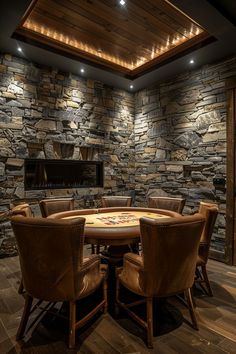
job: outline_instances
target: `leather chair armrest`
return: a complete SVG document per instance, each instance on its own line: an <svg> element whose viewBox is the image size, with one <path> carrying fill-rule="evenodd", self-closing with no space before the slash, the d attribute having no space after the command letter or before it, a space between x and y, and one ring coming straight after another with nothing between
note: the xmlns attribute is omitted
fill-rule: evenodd
<svg viewBox="0 0 236 354"><path fill-rule="evenodd" d="M83 258L82 270L83 269L84 269L88 268L94 264L100 263L101 258L100 257L99 255L90 255Z"/></svg>
<svg viewBox="0 0 236 354"><path fill-rule="evenodd" d="M143 294L143 262L142 257L136 254L131 253L127 253L124 257L123 268L118 268L116 272L116 274L120 282L129 289L134 292L141 295Z"/></svg>
<svg viewBox="0 0 236 354"><path fill-rule="evenodd" d="M95 276L98 274L102 274L103 276L107 276L106 275L108 268L106 264L101 264L101 259L99 255L89 255L91 256L87 256L83 259L83 263L81 268L80 269L80 273L82 274L89 273Z"/></svg>
<svg viewBox="0 0 236 354"><path fill-rule="evenodd" d="M132 253L128 253L124 255L124 264L127 261L139 267L143 267L143 261L142 256Z"/></svg>

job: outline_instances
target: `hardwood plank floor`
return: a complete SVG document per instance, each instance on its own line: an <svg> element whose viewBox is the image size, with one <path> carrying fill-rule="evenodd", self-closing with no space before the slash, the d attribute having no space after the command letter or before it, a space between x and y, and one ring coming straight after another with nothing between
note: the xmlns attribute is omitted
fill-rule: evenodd
<svg viewBox="0 0 236 354"><path fill-rule="evenodd" d="M189 316L187 308L175 298L169 300L170 304L178 308L186 320L176 329L162 335L157 335L154 339L154 350L147 349L144 339L145 335L144 331L124 314L116 318L112 318L109 314L99 316L87 326L77 332L75 353L86 354L144 354L148 353L169 354L198 354L202 353L217 354L236 353L236 268L211 260L208 264L208 272L214 294L213 298L206 297L200 290L195 292L196 310L200 331L195 331L188 325ZM67 349L67 326L61 324L56 320L47 321L44 316L43 321L38 321L28 332L20 346L15 340L15 336L21 316L24 300L17 292L21 275L18 257L0 259L0 354L22 353L29 354L62 354L72 352Z"/></svg>

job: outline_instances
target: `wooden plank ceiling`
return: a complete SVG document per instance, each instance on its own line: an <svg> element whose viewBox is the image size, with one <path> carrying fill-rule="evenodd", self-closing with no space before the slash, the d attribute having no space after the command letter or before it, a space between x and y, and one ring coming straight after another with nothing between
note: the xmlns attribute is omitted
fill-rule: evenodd
<svg viewBox="0 0 236 354"><path fill-rule="evenodd" d="M168 60L208 41L210 36L201 27L166 0L126 0L125 5L121 5L119 0L34 0L24 16L14 35L21 39L45 46L99 66L116 71L128 77L136 77Z"/></svg>

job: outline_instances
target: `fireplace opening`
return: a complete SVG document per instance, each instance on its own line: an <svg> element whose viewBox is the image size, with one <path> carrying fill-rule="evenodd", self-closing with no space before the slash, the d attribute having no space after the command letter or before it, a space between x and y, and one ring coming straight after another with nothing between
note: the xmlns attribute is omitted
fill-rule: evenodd
<svg viewBox="0 0 236 354"><path fill-rule="evenodd" d="M80 188L99 187L103 187L104 175L104 171L103 162L99 161L63 160L28 159L25 159L24 166L24 180L25 190L55 189Z"/></svg>

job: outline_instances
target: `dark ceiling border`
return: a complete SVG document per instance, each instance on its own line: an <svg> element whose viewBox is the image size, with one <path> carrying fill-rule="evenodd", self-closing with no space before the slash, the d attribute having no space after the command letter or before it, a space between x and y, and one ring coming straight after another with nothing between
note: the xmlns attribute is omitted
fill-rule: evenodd
<svg viewBox="0 0 236 354"><path fill-rule="evenodd" d="M73 60L79 61L85 64L93 66L100 69L105 70L118 75L118 76L123 77L132 81L152 71L161 67L194 51L204 47L216 41L216 38L212 36L209 36L193 45L190 46L176 53L177 54L168 55L168 57L155 64L147 63L146 68L138 70L134 70L133 73L129 70L123 69L123 73L120 68L115 69L115 65L108 65L96 62L88 59L79 54L73 53L73 50L66 50L62 45L61 47L59 43L53 46L42 41L41 38L37 39L37 35L33 35L32 38L29 38L26 31L26 35L21 29L13 33L12 38L38 47L49 51L66 57Z"/></svg>

